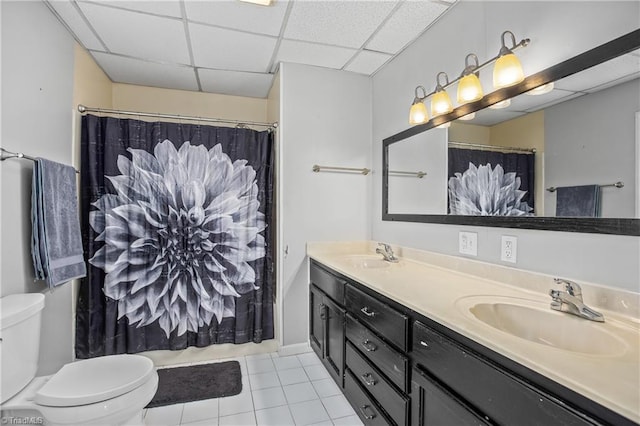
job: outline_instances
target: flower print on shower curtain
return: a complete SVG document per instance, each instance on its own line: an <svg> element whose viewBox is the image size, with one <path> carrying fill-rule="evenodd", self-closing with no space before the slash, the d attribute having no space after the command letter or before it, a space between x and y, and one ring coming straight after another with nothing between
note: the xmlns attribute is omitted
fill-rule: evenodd
<svg viewBox="0 0 640 426"><path fill-rule="evenodd" d="M156 321L168 337L175 329L180 336L188 331L198 332L199 327L212 324L214 317L219 324L226 317L235 317L235 299L256 289L256 273L249 263L265 256L265 238L260 234L266 227L264 214L259 211L258 190L255 170L244 160L232 161L219 144L208 150L202 145L195 146L185 141L178 151L170 140L155 145L153 155L143 150L128 148L131 160L122 155L118 157L117 164L120 175L107 177L117 193L103 195L92 205L98 208L90 213L89 224L98 235L95 240L105 243L89 261L105 272L104 294L118 302L118 317L126 316L131 324L141 328Z"/></svg>

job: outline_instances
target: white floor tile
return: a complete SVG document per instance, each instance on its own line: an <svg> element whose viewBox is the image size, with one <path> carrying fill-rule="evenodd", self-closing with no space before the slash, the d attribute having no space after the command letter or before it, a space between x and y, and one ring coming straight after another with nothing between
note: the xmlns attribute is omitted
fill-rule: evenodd
<svg viewBox="0 0 640 426"><path fill-rule="evenodd" d="M309 381L309 379L303 368L293 368L295 369L282 370L277 373L280 380L283 386L291 384L307 382Z"/></svg>
<svg viewBox="0 0 640 426"><path fill-rule="evenodd" d="M318 422L320 423L314 423L311 425L309 426L334 426L332 421L328 420L329 421Z"/></svg>
<svg viewBox="0 0 640 426"><path fill-rule="evenodd" d="M218 411L219 399L210 399L185 403L183 408L181 424L196 422L207 419L217 419L218 415Z"/></svg>
<svg viewBox="0 0 640 426"><path fill-rule="evenodd" d="M253 411L251 412L243 413L234 415L221 417L218 419L219 423L218 422L219 426L255 426L256 424L255 415Z"/></svg>
<svg viewBox="0 0 640 426"><path fill-rule="evenodd" d="M291 356L274 358L273 361L277 370L282 370L296 368L301 368L302 365L296 355Z"/></svg>
<svg viewBox="0 0 640 426"><path fill-rule="evenodd" d="M305 382L303 383L293 384L285 386L283 388L286 398L289 404L317 399L320 397L318 396L310 382Z"/></svg>
<svg viewBox="0 0 640 426"><path fill-rule="evenodd" d="M309 353L299 354L298 353L297 357L303 366L317 365L321 364L321 361L315 353L316 352L307 352Z"/></svg>
<svg viewBox="0 0 640 426"><path fill-rule="evenodd" d="M246 355L245 358L247 361L252 360L266 359L271 358L273 353L260 353L262 354ZM276 352L275 352L276 354L278 353Z"/></svg>
<svg viewBox="0 0 640 426"><path fill-rule="evenodd" d="M280 406L287 404L287 400L283 391L282 387L276 387L270 388L252 391L253 399L254 406L256 411L258 410Z"/></svg>
<svg viewBox="0 0 640 426"><path fill-rule="evenodd" d="M285 406L276 407L262 410L256 410L256 416L257 424L261 426L294 426L295 424L290 412L289 407L285 405Z"/></svg>
<svg viewBox="0 0 640 426"><path fill-rule="evenodd" d="M355 413L353 409L347 400L343 395L338 395L329 397L325 398L322 398L322 402L330 417L333 419L354 415Z"/></svg>
<svg viewBox="0 0 640 426"><path fill-rule="evenodd" d="M247 370L248 374L255 374L264 373L268 372L275 371L275 367L272 359L269 357L264 359L259 359L247 360Z"/></svg>
<svg viewBox="0 0 640 426"><path fill-rule="evenodd" d="M188 423L181 423L181 426L218 426L218 419L217 417L215 418L209 419ZM149 426L151 425L146 425Z"/></svg>
<svg viewBox="0 0 640 426"><path fill-rule="evenodd" d="M304 369L308 376L310 380L314 381L315 380L319 380L327 378L330 378L329 374L323 365L313 365L309 366L305 366Z"/></svg>
<svg viewBox="0 0 640 426"><path fill-rule="evenodd" d="M223 398L219 398L219 415L220 417L232 415L240 413L249 412L253 412L254 408L253 405L252 396L251 392L247 391L237 395Z"/></svg>
<svg viewBox="0 0 640 426"><path fill-rule="evenodd" d="M184 404L175 404L166 406L152 408L148 409L145 418L145 423L150 426L175 426L180 425Z"/></svg>
<svg viewBox="0 0 640 426"><path fill-rule="evenodd" d="M320 400L313 400L311 401L302 402L288 405L292 414L296 425L303 426L330 420L329 416Z"/></svg>
<svg viewBox="0 0 640 426"><path fill-rule="evenodd" d="M276 372L271 372L269 373L263 373L259 374L251 375L249 377L250 386L251 390L256 390L275 387L280 387L281 385Z"/></svg>
<svg viewBox="0 0 640 426"><path fill-rule="evenodd" d="M341 395L342 391L333 379L329 378L327 379L317 380L312 382L312 384L319 397L323 398L336 395Z"/></svg>
<svg viewBox="0 0 640 426"><path fill-rule="evenodd" d="M354 416L350 416L337 419L333 419L333 424L336 426L363 426L363 424L359 417L356 415L352 415Z"/></svg>

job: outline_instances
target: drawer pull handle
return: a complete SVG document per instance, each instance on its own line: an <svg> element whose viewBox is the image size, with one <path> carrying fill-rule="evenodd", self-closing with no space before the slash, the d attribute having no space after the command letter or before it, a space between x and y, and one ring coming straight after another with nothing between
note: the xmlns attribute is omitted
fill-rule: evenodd
<svg viewBox="0 0 640 426"><path fill-rule="evenodd" d="M365 419L370 420L374 419L376 417L376 413L373 410L369 405L364 405L359 408L361 413L362 413L365 418ZM367 410L368 410L372 413L371 414L367 414Z"/></svg>
<svg viewBox="0 0 640 426"><path fill-rule="evenodd" d="M371 311L370 311L368 307L362 307L360 311L364 314L369 317L373 317L377 314L375 312Z"/></svg>
<svg viewBox="0 0 640 426"><path fill-rule="evenodd" d="M362 347L368 352L373 352L377 350L377 346L372 343L367 339L365 341L361 343Z"/></svg>
<svg viewBox="0 0 640 426"><path fill-rule="evenodd" d="M366 385L369 386L374 386L378 383L377 382L374 378L373 380L371 373L366 373L361 376L361 377Z"/></svg>
<svg viewBox="0 0 640 426"><path fill-rule="evenodd" d="M430 348L429 344L426 342L421 340L420 343L420 345L425 347L426 348Z"/></svg>

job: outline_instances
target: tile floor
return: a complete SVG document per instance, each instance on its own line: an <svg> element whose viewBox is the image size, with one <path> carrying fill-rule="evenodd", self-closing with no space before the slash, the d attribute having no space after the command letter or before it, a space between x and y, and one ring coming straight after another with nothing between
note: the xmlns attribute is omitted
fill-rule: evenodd
<svg viewBox="0 0 640 426"><path fill-rule="evenodd" d="M294 425L361 426L361 422L339 388L322 365L319 358L312 351L298 355L281 357L276 353L246 356L233 359L239 361L242 372L243 388L241 393L235 396L147 409L145 413L146 426L177 426L181 425L200 426L247 426L251 425L280 426ZM225 359L216 362L229 361Z"/></svg>

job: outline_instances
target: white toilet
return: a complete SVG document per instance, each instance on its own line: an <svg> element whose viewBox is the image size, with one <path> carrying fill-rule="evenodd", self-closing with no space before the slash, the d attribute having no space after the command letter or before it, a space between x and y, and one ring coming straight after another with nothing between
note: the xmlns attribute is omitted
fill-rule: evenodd
<svg viewBox="0 0 640 426"><path fill-rule="evenodd" d="M44 296L38 293L9 295L0 299L0 343L1 387L0 396L3 424L33 424L58 425L115 425L143 425L143 409L154 397L158 384L158 377L152 361L140 355L117 355L100 357L69 363L52 376L36 377L39 349L41 322L41 312L44 306Z"/></svg>

